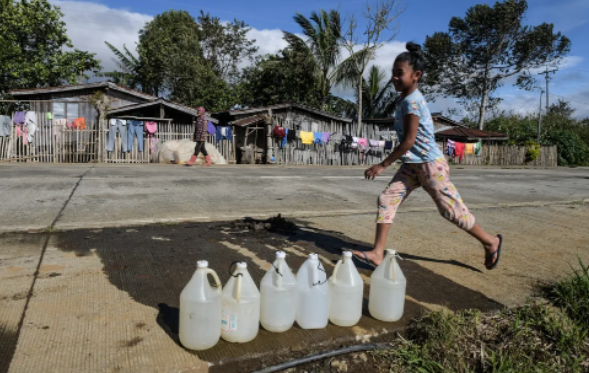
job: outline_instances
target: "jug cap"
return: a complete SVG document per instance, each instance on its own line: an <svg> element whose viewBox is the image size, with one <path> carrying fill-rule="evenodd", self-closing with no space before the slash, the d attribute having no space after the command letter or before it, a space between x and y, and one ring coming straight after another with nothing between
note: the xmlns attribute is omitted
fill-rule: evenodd
<svg viewBox="0 0 589 373"><path fill-rule="evenodd" d="M247 263L245 262L238 262L236 265L237 269L246 269L247 267Z"/></svg>
<svg viewBox="0 0 589 373"><path fill-rule="evenodd" d="M197 268L208 268L208 261L204 260L199 260L201 261L197 261Z"/></svg>
<svg viewBox="0 0 589 373"><path fill-rule="evenodd" d="M312 254L309 254L309 259L312 260L317 261L318 259L318 254L314 253L310 253Z"/></svg>
<svg viewBox="0 0 589 373"><path fill-rule="evenodd" d="M352 252L350 251L344 251L343 253L343 257L347 258L351 258L352 256Z"/></svg>
<svg viewBox="0 0 589 373"><path fill-rule="evenodd" d="M386 249L387 254L394 255L396 255L396 250L392 249Z"/></svg>
<svg viewBox="0 0 589 373"><path fill-rule="evenodd" d="M279 259L284 259L286 257L286 253L282 251L278 251L277 253L276 251L276 258Z"/></svg>

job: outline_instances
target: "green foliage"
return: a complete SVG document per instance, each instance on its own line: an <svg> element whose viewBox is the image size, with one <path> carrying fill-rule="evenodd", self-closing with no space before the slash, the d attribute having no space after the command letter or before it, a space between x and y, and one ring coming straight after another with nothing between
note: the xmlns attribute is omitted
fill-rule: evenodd
<svg viewBox="0 0 589 373"><path fill-rule="evenodd" d="M139 58L134 55L124 44L123 47L123 51L118 49L108 42L104 42L117 58L115 61L119 70L100 73L98 76L110 78L115 83L133 89L141 91L149 91L148 84L144 81L141 70L141 64Z"/></svg>
<svg viewBox="0 0 589 373"><path fill-rule="evenodd" d="M579 269L572 269L572 272L563 280L545 288L545 296L557 306L563 309L572 320L587 331L589 331L589 266L585 265L579 258Z"/></svg>
<svg viewBox="0 0 589 373"><path fill-rule="evenodd" d="M427 65L425 81L431 93L438 93L447 96L453 96L468 102L477 100L479 109L479 128L483 127L485 120L485 113L493 99L492 95L495 90L502 86L504 79L513 76L518 76L517 85L529 89L535 81L529 73L529 69L556 63L570 51L571 41L559 32L554 33L552 24L543 23L537 26L528 26L523 23L528 6L527 0L506 0L502 2L497 2L492 6L485 4L476 5L468 9L464 18L454 17L450 20L448 32L438 32L426 38L425 46Z"/></svg>
<svg viewBox="0 0 589 373"><path fill-rule="evenodd" d="M526 153L526 162L530 162L534 161L539 157L540 153L540 145L537 143L533 141L527 141L525 145L528 149Z"/></svg>
<svg viewBox="0 0 589 373"><path fill-rule="evenodd" d="M71 52L64 49L73 47L66 33L65 23L61 19L63 15L58 8L46 0L23 0L19 1L1 0L0 5L0 65L2 69L0 76L0 97L6 96L10 90L22 88L32 88L50 86L57 86L65 83L76 84L89 77L85 73L89 71L96 73L100 70L100 61L95 59L93 54L75 49Z"/></svg>

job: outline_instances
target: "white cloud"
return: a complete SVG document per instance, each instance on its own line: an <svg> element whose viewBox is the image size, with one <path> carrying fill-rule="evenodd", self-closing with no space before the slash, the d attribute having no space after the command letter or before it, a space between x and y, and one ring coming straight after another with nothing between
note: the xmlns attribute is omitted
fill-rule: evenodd
<svg viewBox="0 0 589 373"><path fill-rule="evenodd" d="M259 48L258 53L260 55L273 54L284 48L289 44L283 39L283 32L278 29L267 29L259 30L252 28L248 34L248 38L256 40L255 45Z"/></svg>
<svg viewBox="0 0 589 373"><path fill-rule="evenodd" d="M89 2L69 1L51 0L53 4L59 6L64 14L63 20L66 24L68 34L75 48L98 54L97 58L101 60L104 71L113 71L116 66L113 60L114 55L103 42L107 41L121 50L125 44L131 52L135 53L139 30L148 22L154 18L149 15L131 12L120 9L114 9L97 3Z"/></svg>

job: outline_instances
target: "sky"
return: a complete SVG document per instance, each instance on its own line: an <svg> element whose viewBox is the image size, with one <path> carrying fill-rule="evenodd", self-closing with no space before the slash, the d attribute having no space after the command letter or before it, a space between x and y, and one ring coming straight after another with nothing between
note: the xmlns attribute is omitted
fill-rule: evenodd
<svg viewBox="0 0 589 373"><path fill-rule="evenodd" d="M113 55L103 42L107 41L120 49L124 45L134 52L140 29L156 15L169 9L186 10L196 18L202 10L227 21L234 19L243 20L252 28L248 37L256 40L260 54L273 53L286 46L282 36L282 30L299 33L301 28L292 20L297 11L308 17L312 11L339 9L342 15L356 15L360 20L366 0L335 1L327 0L300 0L292 2L276 0L218 0L212 2L181 0L123 0L71 1L49 0L62 9L70 38L76 48L96 53L106 72L114 69ZM528 0L528 10L525 21L528 25L537 25L543 22L553 23L556 31L560 31L572 41L571 53L564 59L558 72L550 77L550 103L555 102L560 98L568 100L576 110L575 115L580 118L589 117L589 33L589 0ZM400 0L400 7L406 7L399 19L399 30L394 40L380 49L373 63L389 71L396 56L405 50L406 41L424 43L426 36L438 31L447 31L450 19L454 16L463 17L469 7L482 3L491 4L495 1L473 0ZM524 91L514 87L511 79L495 95L504 99L500 109L521 113L537 112L539 108L540 91ZM453 98L441 98L429 104L432 112L460 108ZM349 91L336 90L336 94L351 96ZM542 75L538 75L539 83L545 88L545 81ZM372 5L378 0L368 0Z"/></svg>

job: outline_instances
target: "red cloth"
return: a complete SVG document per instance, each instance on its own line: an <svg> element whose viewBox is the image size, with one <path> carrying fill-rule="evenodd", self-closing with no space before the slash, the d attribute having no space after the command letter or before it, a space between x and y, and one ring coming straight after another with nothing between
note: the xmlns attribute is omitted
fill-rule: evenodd
<svg viewBox="0 0 589 373"><path fill-rule="evenodd" d="M276 136L276 137L280 138L284 138L286 135L284 127L276 126L273 131Z"/></svg>
<svg viewBox="0 0 589 373"><path fill-rule="evenodd" d="M460 163L464 155L465 149L465 143L455 142L455 156L459 157L459 161Z"/></svg>

